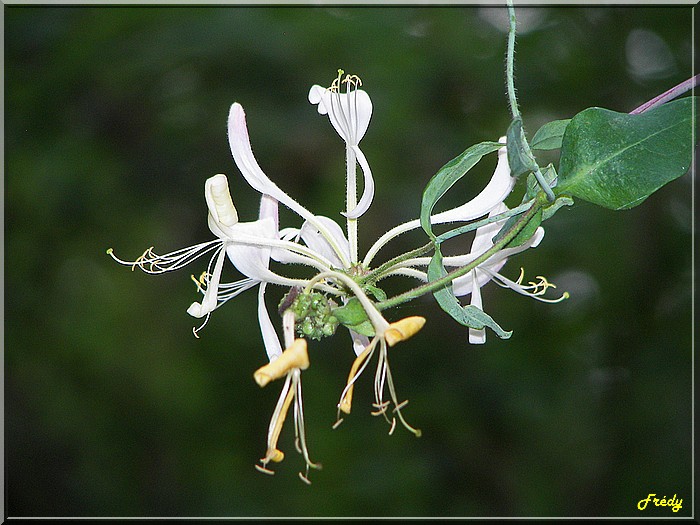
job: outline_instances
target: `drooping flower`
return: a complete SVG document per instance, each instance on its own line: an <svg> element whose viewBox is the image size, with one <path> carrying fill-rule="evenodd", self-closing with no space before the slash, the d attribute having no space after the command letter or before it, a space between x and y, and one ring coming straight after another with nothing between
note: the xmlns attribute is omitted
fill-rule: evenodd
<svg viewBox="0 0 700 525"><path fill-rule="evenodd" d="M408 424L401 413L401 409L407 405L408 401L399 402L396 392L388 361L388 347L392 347L399 342L409 339L422 328L425 323L425 318L417 316L411 316L390 324L385 321L376 327L376 334L354 361L351 367L346 386L341 394L340 402L338 404L338 417L334 429L343 421L339 414L341 413L350 414L355 383L366 367L378 345L379 349L378 362L374 380L374 391L375 401L372 406L376 409L371 414L377 416L382 415L390 424L390 435L394 431L396 424L396 418L392 415L390 420L389 409L393 401L394 407L390 412L396 415L404 426L419 438L421 431ZM384 393L385 385L389 390L390 400L384 400Z"/></svg>
<svg viewBox="0 0 700 525"><path fill-rule="evenodd" d="M453 292L457 297L471 295L471 300L470 304L483 310L481 287L491 280L505 287L511 288L517 292L545 302L558 302L568 297L567 293L556 299L551 299L543 297L549 288L557 287L540 276L538 282L531 282L527 285L522 285L522 272L520 279L514 282L498 273L510 257L531 248L537 247L544 237L544 230L540 225L530 239L516 247L502 249L485 261L463 276L456 278L453 282ZM504 224L505 220L490 223L477 229L471 247L471 251L467 257L456 257L445 261L447 265L461 266L467 264L489 250L493 245L493 239ZM469 342L473 344L483 344L486 340L486 329L469 328ZM507 206L502 203L491 211L490 216L494 216L508 210Z"/></svg>
<svg viewBox="0 0 700 525"><path fill-rule="evenodd" d="M287 347L281 355L272 358L270 363L259 368L254 374L254 379L261 388L272 381L284 377L285 381L269 425L267 440L267 447L265 456L260 459L261 465L255 465L258 470L267 474L275 474L267 466L270 462L279 463L284 459L285 455L278 447L278 442L290 405L295 404L293 413L295 433L295 444L298 451L303 455L306 465L306 474L299 473L300 479L309 484L308 474L310 468L320 469L320 464L311 461L309 455L306 441L301 384L301 372L309 367L309 360L306 340L302 338L294 339L294 328L295 322L293 310L287 309L283 315L283 326L285 342Z"/></svg>

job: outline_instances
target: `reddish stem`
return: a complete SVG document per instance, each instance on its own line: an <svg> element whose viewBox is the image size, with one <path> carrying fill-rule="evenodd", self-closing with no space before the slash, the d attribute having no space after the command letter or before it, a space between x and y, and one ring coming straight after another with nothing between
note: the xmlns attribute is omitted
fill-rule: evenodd
<svg viewBox="0 0 700 525"><path fill-rule="evenodd" d="M697 75L689 79L661 94L647 102L630 112L630 114L638 114L658 106L673 99L690 90L696 87L700 81L700 75Z"/></svg>

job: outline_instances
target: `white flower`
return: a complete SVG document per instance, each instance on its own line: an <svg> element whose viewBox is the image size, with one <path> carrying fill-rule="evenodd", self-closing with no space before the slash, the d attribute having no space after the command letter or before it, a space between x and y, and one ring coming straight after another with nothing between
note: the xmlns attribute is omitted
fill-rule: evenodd
<svg viewBox="0 0 700 525"><path fill-rule="evenodd" d="M358 87L363 84L357 75L347 75L343 78L343 71L339 69L338 76L328 89L315 84L310 90L308 97L311 103L318 106L318 112L329 117L330 122L346 144L347 164L347 190L348 208L344 214L349 219L356 219L365 213L370 206L374 195L374 182L370 167L365 156L359 147L359 143L364 136L368 127L372 112L372 104L369 95ZM364 189L360 202L356 203L355 163L358 162L364 174ZM341 92L345 83L345 93Z"/></svg>
<svg viewBox="0 0 700 525"><path fill-rule="evenodd" d="M517 179L511 176L510 168L508 163L506 147L498 149L498 158L497 165L490 180L480 193L466 203L449 210L431 216L431 224L441 224L455 222L466 222L484 216L503 202L511 192ZM379 250L391 240L404 233L420 227L420 220L416 219L393 228L379 238L368 251L363 261L363 266L368 266ZM506 137L501 137L499 141L505 145Z"/></svg>
<svg viewBox="0 0 700 525"><path fill-rule="evenodd" d="M208 209L208 223L210 229L218 239L159 256L150 248L135 261L125 261L118 258L109 250L113 258L123 264L138 267L147 273L156 274L179 269L205 254L212 253L207 270L196 282L198 289L203 295L202 301L191 304L187 311L193 317L205 319L203 324L194 330L195 335L206 324L211 313L228 300L251 288L259 285L258 298L258 319L267 354L271 359L281 353L281 347L265 305L265 292L267 284L275 284L289 287L306 285L309 280L291 279L271 271L269 267L271 256L302 263L323 271L330 269L332 263L322 255L303 245L279 239L277 219L277 201L268 195L262 195L259 220L251 222L239 222L238 214L231 197L226 175L220 174L207 179L205 186L205 198ZM226 255L234 266L246 278L230 283L220 283Z"/></svg>
<svg viewBox="0 0 700 525"><path fill-rule="evenodd" d="M470 304L483 310L481 287L491 280L502 286L510 288L519 293L546 302L557 302L568 297L567 292L557 299L550 299L542 297L550 287L557 287L539 275L539 282L531 282L526 285L522 284L523 273L516 283L498 273L510 257L531 248L537 247L544 237L544 231L543 227L538 227L532 237L520 246L502 249L478 266L463 276L456 278L453 282L453 294L458 297L472 294ZM490 249L493 245L493 238L499 232L505 221L501 220L488 224L477 229L472 243L471 250L468 256L449 258L445 259L446 266L461 266L469 263ZM473 344L483 344L486 340L486 330L469 328L469 341ZM491 211L490 216L495 216L508 210L507 206L502 203Z"/></svg>
<svg viewBox="0 0 700 525"><path fill-rule="evenodd" d="M316 228L325 239L337 258L341 261L343 267L349 266L350 262L346 256L347 247L338 244L337 237L327 230L327 222L320 220L313 214L283 191L273 182L267 176L259 166L253 154L247 129L244 110L240 104L234 103L231 107L228 122L228 136L231 149L234 160L246 181L256 190L262 194L267 195L286 206Z"/></svg>

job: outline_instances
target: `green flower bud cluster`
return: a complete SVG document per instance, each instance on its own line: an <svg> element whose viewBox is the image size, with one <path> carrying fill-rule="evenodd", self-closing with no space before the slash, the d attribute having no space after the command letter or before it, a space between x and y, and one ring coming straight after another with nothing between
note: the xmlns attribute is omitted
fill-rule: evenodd
<svg viewBox="0 0 700 525"><path fill-rule="evenodd" d="M333 335L339 323L338 319L332 314L332 309L336 306L334 302L329 300L321 293L313 291L309 293L301 293L295 298L290 307L294 311L296 320L295 325L296 331L301 337L305 337L317 340Z"/></svg>

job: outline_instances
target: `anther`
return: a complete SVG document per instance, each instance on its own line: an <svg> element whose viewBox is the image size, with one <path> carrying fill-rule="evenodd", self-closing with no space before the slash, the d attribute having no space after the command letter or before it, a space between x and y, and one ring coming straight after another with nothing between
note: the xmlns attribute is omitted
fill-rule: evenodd
<svg viewBox="0 0 700 525"><path fill-rule="evenodd" d="M257 464L256 463L255 467L258 471L268 475L273 475L276 473L275 472Z"/></svg>

